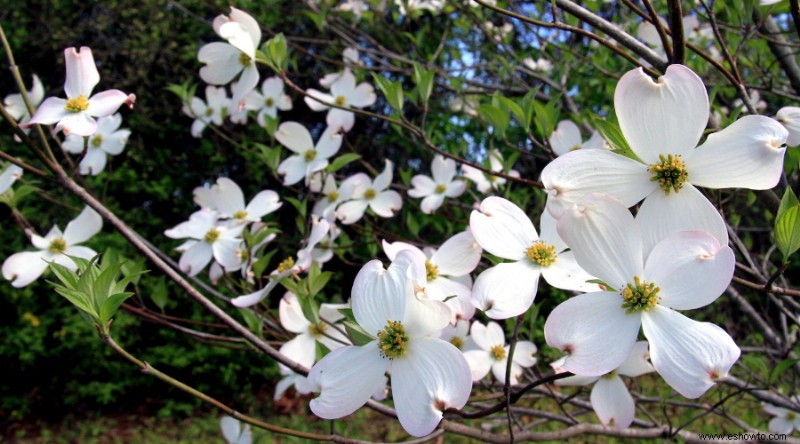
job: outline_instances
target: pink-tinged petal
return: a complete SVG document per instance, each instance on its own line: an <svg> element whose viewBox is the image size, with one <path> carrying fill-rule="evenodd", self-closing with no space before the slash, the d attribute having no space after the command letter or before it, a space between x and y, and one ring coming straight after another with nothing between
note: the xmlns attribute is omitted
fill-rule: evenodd
<svg viewBox="0 0 800 444"><path fill-rule="evenodd" d="M484 350L471 350L463 352L463 353L471 372L471 377L473 382L479 381L487 375L491 369L494 363L494 359L488 351Z"/></svg>
<svg viewBox="0 0 800 444"><path fill-rule="evenodd" d="M731 280L735 265L735 256L730 247L720 245L717 239L705 232L693 231L685 231L670 235L654 247L647 260L645 268L645 276L659 288L659 304L678 310L688 310L705 306L713 302L724 292Z"/></svg>
<svg viewBox="0 0 800 444"><path fill-rule="evenodd" d="M655 245L660 242L671 234L681 231L701 231L706 232L717 238L721 245L728 245L728 236L724 220L712 203L696 188L691 185L686 185L677 193L671 192L668 196L660 191L655 192L646 198L642 204L636 216L636 221L641 231L643 244L643 251L646 257Z"/></svg>
<svg viewBox="0 0 800 444"><path fill-rule="evenodd" d="M421 203L421 209L424 214L432 214L443 204L445 199L444 195L440 194L434 194L424 198Z"/></svg>
<svg viewBox="0 0 800 444"><path fill-rule="evenodd" d="M283 145L292 151L298 154L302 154L309 150L314 149L314 144L310 133L304 126L296 122L283 122L278 128L275 134L275 138Z"/></svg>
<svg viewBox="0 0 800 444"><path fill-rule="evenodd" d="M2 271L3 277L7 280L13 281L12 286L16 288L24 287L28 285L38 278L45 270L49 266L44 257L45 251L36 251L34 252L24 252L16 253L8 257L4 262L2 266Z"/></svg>
<svg viewBox="0 0 800 444"><path fill-rule="evenodd" d="M222 38L227 40L230 44L246 55L251 58L251 60L255 58L256 43L250 37L245 27L241 24L230 20L219 27L218 33Z"/></svg>
<svg viewBox="0 0 800 444"><path fill-rule="evenodd" d="M399 420L404 429L410 434L417 437L427 435L433 431L441 420L444 410L448 408L462 408L467 402L472 386L472 379L470 369L461 352L451 344L435 338L421 338L410 343L407 355L392 362L392 393Z"/></svg>
<svg viewBox="0 0 800 444"><path fill-rule="evenodd" d="M478 211L472 211L470 218L470 229L475 239L482 248L492 254L506 259L517 260L524 259L526 251L539 237L528 216L517 205L501 197L491 196L482 201Z"/></svg>
<svg viewBox="0 0 800 444"><path fill-rule="evenodd" d="M331 107L327 104L334 103L334 98L329 94L313 89L307 89L306 92L310 97L304 97L304 100L308 107L313 111L323 111L328 109Z"/></svg>
<svg viewBox="0 0 800 444"><path fill-rule="evenodd" d="M245 97L257 87L259 79L259 73L255 64L251 64L244 69L238 81L232 91L232 96L231 100L234 111L245 109Z"/></svg>
<svg viewBox="0 0 800 444"><path fill-rule="evenodd" d="M789 107L784 107L779 110L776 115L776 120L783 124L788 131L788 136L786 141L787 145L792 147L800 145L800 107L787 106Z"/></svg>
<svg viewBox="0 0 800 444"><path fill-rule="evenodd" d="M535 356L538 350L535 344L529 341L520 341L516 343L513 359L513 362L525 368L530 367L536 364L537 360Z"/></svg>
<svg viewBox="0 0 800 444"><path fill-rule="evenodd" d="M114 132L115 133L120 126L122 122L122 117L120 113L116 113L111 115L103 117L98 119L98 127L97 131L105 137L111 136Z"/></svg>
<svg viewBox="0 0 800 444"><path fill-rule="evenodd" d="M568 354L563 365L564 369L578 375L587 376L601 376L614 370L624 362L637 339L641 318L637 313L627 314L622 307L622 297L617 292L596 292L573 297L557 306L551 313L545 323L544 332L547 344Z"/></svg>
<svg viewBox="0 0 800 444"><path fill-rule="evenodd" d="M474 305L492 319L505 319L524 313L532 304L537 293L540 269L525 259L519 262L507 263L502 263L486 270L480 274L475 282L472 292L472 300Z"/></svg>
<svg viewBox="0 0 800 444"><path fill-rule="evenodd" d="M542 276L549 285L558 289L586 292L600 291L599 285L587 282L596 278L589 274L581 268L571 251L567 251L559 254L555 263L547 267L542 267L541 271Z"/></svg>
<svg viewBox="0 0 800 444"><path fill-rule="evenodd" d="M40 105L28 123L22 126L26 128L30 127L34 124L50 125L58 122L69 114L72 114L66 110L67 100L53 97L49 97Z"/></svg>
<svg viewBox="0 0 800 444"><path fill-rule="evenodd" d="M99 83L100 77L94 61L91 49L87 47L81 47L79 52L73 47L65 49L66 76L65 89L68 98L76 98L80 95L89 98L94 87Z"/></svg>
<svg viewBox="0 0 800 444"><path fill-rule="evenodd" d="M269 190L263 190L256 195L250 202L245 209L250 220L260 220L262 217L275 211L282 206L279 195L275 191Z"/></svg>
<svg viewBox="0 0 800 444"><path fill-rule="evenodd" d="M303 366L309 368L313 365L316 360L316 341L312 335L307 331L304 333L299 335L283 344L280 349L280 353Z"/></svg>
<svg viewBox="0 0 800 444"><path fill-rule="evenodd" d="M789 133L780 123L768 117L755 115L748 115L741 118L728 127L719 132L709 135L705 143L692 152L686 159L686 168L689 174L688 181L697 186L712 188L727 188L736 187L760 190L773 188L778 182L783 172L783 161L786 148L785 143Z"/></svg>
<svg viewBox="0 0 800 444"><path fill-rule="evenodd" d="M233 271L241 268L242 262L239 252L240 248L242 245L242 240L238 238L232 239L224 238L220 238L213 243L212 246L213 255L214 259L228 271Z"/></svg>
<svg viewBox="0 0 800 444"><path fill-rule="evenodd" d="M307 164L301 155L292 155L281 162L277 171L279 174L284 176L283 184L287 186L295 184L306 178Z"/></svg>
<svg viewBox="0 0 800 444"><path fill-rule="evenodd" d="M303 314L303 310L300 306L300 302L294 294L295 293L286 292L278 305L278 315L281 322L281 326L292 333L298 334L308 332L308 328L311 323L307 320Z"/></svg>
<svg viewBox="0 0 800 444"><path fill-rule="evenodd" d="M364 108L373 105L377 98L373 86L367 83L361 83L348 95L347 100L349 106L357 108Z"/></svg>
<svg viewBox="0 0 800 444"><path fill-rule="evenodd" d="M79 167L80 174L85 175L93 175L95 176L99 174L104 170L107 163L107 155L102 149L89 149L81 161Z"/></svg>
<svg viewBox="0 0 800 444"><path fill-rule="evenodd" d="M592 390L590 398L592 406L600 421L605 425L618 430L624 429L630 426L635 416L635 406L634 401L625 385L620 377L616 376L608 378L600 378L595 384Z"/></svg>
<svg viewBox="0 0 800 444"><path fill-rule="evenodd" d="M639 228L628 210L616 200L603 195L595 194L588 196L577 206L564 213L557 223L557 230L562 239L569 245L579 265L588 273L601 279L615 288L620 289L635 276L641 276L643 269L642 242Z"/></svg>
<svg viewBox="0 0 800 444"><path fill-rule="evenodd" d="M102 228L102 219L100 215L91 208L87 206L82 211L75 219L68 223L64 232L64 238L68 245L74 245L82 243L89 239L99 232Z"/></svg>
<svg viewBox="0 0 800 444"><path fill-rule="evenodd" d="M365 211L369 204L366 200L354 200L342 204L335 212L336 216L343 224L348 225L356 222L362 218Z"/></svg>
<svg viewBox="0 0 800 444"><path fill-rule="evenodd" d="M261 30L257 21L249 14L237 8L231 7L231 12L229 16L229 19L242 25L251 39L253 47L257 47L261 39Z"/></svg>
<svg viewBox="0 0 800 444"><path fill-rule="evenodd" d="M432 162L432 174L433 178L436 183L445 184L451 182L456 174L456 162L452 159L446 159L440 155L436 155Z"/></svg>
<svg viewBox="0 0 800 444"><path fill-rule="evenodd" d="M368 176L364 173L357 173L342 181L339 187L339 195L342 200L350 199L358 188L366 188L371 182ZM328 193L336 188L334 184L334 188L330 190L326 190L325 193Z"/></svg>
<svg viewBox="0 0 800 444"><path fill-rule="evenodd" d="M694 321L675 311L661 306L657 306L642 314L643 331L650 344L650 356L655 369L669 385L685 397L692 399L698 398L714 385L717 379L726 375L731 367L739 357L741 352L732 339L723 329L711 323Z"/></svg>
<svg viewBox="0 0 800 444"><path fill-rule="evenodd" d="M181 256L179 263L179 268L191 277L197 275L211 260L213 256L212 246L204 242L198 242L187 249Z"/></svg>
<svg viewBox="0 0 800 444"><path fill-rule="evenodd" d="M96 121L87 112L79 112L77 113L69 113L60 120L56 127L56 131L63 131L65 135L74 134L84 136L92 136L96 131Z"/></svg>
<svg viewBox="0 0 800 444"><path fill-rule="evenodd" d="M651 176L647 171L647 166L624 156L605 150L577 150L561 156L548 164L542 172L541 179L548 194L547 210L555 217L559 219L565 210L579 202L589 193L599 193L606 194L618 200L627 207L631 207L658 188L657 183L649 181Z"/></svg>
<svg viewBox="0 0 800 444"><path fill-rule="evenodd" d="M353 112L335 108L331 108L326 117L326 122L328 126L342 129L345 132L350 131L354 125L355 121L355 116Z"/></svg>
<svg viewBox="0 0 800 444"><path fill-rule="evenodd" d="M326 159L336 154L340 149L343 139L342 135L338 132L338 128L334 127L327 127L325 131L324 131L316 145L317 157Z"/></svg>
<svg viewBox="0 0 800 444"><path fill-rule="evenodd" d="M376 197L369 201L370 208L379 216L387 218L393 217L394 213L402 208L402 197L398 192L391 190L379 192Z"/></svg>
<svg viewBox="0 0 800 444"><path fill-rule="evenodd" d="M421 198L426 197L434 193L436 187L436 183L429 177L424 175L415 175L411 180L412 189L408 190L408 196L416 198Z"/></svg>
<svg viewBox="0 0 800 444"><path fill-rule="evenodd" d="M615 91L614 103L621 130L631 148L641 160L648 164L659 163L659 154L687 155L696 147L708 122L709 110L708 96L702 80L690 69L682 65L670 65L665 74L655 82L640 68L627 72L620 80Z"/></svg>
<svg viewBox="0 0 800 444"><path fill-rule="evenodd" d="M34 106L38 105L44 98L45 91L42 83L39 77L35 74L31 77L33 78L32 89L28 92L29 99Z"/></svg>
<svg viewBox="0 0 800 444"><path fill-rule="evenodd" d="M559 122L557 127L548 140L551 147L554 153L559 156L581 147L581 135L580 130L574 122L568 120L564 120Z"/></svg>
<svg viewBox="0 0 800 444"><path fill-rule="evenodd" d="M64 140L61 145L62 149L70 153L75 154L80 154L83 152L85 145L85 137L74 134L69 134Z"/></svg>
<svg viewBox="0 0 800 444"><path fill-rule="evenodd" d="M355 82L355 77L353 73L349 70L345 70L342 74L338 80L331 85L331 93L333 97L337 97L341 96L348 98L354 91L356 87Z"/></svg>
<svg viewBox="0 0 800 444"><path fill-rule="evenodd" d="M477 266L480 261L482 250L473 236L471 232L468 230L453 236L443 243L441 247L431 256L431 262L439 267L439 272L441 275L454 276L462 276L472 272Z"/></svg>
<svg viewBox="0 0 800 444"><path fill-rule="evenodd" d="M461 196L466 190L467 186L467 182L463 180L454 180L446 185L445 196L453 198Z"/></svg>
<svg viewBox="0 0 800 444"><path fill-rule="evenodd" d="M89 103L86 113L94 117L99 117L108 116L116 113L120 106L126 104L131 107L135 101L135 95L128 94L116 89L101 92L91 97Z"/></svg>
<svg viewBox="0 0 800 444"><path fill-rule="evenodd" d="M374 392L384 384L384 373L388 369L390 361L381 357L376 340L363 346L358 347L354 346L343 347L333 351L327 355L314 366L309 373L308 380L310 387L319 387L320 395L310 402L310 408L315 415L327 419L336 419L350 414L366 403Z"/></svg>
<svg viewBox="0 0 800 444"><path fill-rule="evenodd" d="M227 43L217 42L207 44L200 48L198 55L198 60L206 65L201 68L199 73L202 80L207 83L214 85L224 85L230 83L233 79L244 67L239 60L241 52L237 48Z"/></svg>
<svg viewBox="0 0 800 444"><path fill-rule="evenodd" d="M647 373L655 372L655 370L649 362L649 346L647 341L637 341L634 345L630 353L624 362L617 368L617 373L629 377L637 377Z"/></svg>

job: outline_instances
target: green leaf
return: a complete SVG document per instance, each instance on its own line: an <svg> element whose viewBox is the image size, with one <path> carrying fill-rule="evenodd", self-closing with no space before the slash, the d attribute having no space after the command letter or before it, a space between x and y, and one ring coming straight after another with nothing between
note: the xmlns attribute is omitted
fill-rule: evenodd
<svg viewBox="0 0 800 444"><path fill-rule="evenodd" d="M355 319L352 309L348 308L337 309L344 316L345 320L357 325L357 321Z"/></svg>
<svg viewBox="0 0 800 444"><path fill-rule="evenodd" d="M604 286L609 290L606 291L611 291L616 292L617 290L612 286L611 286L602 280L600 279L591 279L586 281L588 283L592 283Z"/></svg>
<svg viewBox="0 0 800 444"><path fill-rule="evenodd" d="M416 86L417 96L421 105L426 106L430 97L434 83L435 75L435 69L427 70L419 64L415 63L413 76Z"/></svg>
<svg viewBox="0 0 800 444"><path fill-rule="evenodd" d="M514 116L519 123L525 128L527 127L527 123L526 114L524 110L516 103L510 99L496 94L493 98L493 100L497 100L501 105L509 110Z"/></svg>
<svg viewBox="0 0 800 444"><path fill-rule="evenodd" d="M319 312L319 308L315 301L314 301L312 297L304 295L297 295L297 298L300 303L301 308L305 318L314 325L320 322Z"/></svg>
<svg viewBox="0 0 800 444"><path fill-rule="evenodd" d="M781 217L777 219L775 230L775 240L778 248L783 255L783 262L786 263L789 256L800 248L800 219L799 214L800 210L800 206L796 205L785 210Z"/></svg>
<svg viewBox="0 0 800 444"><path fill-rule="evenodd" d="M790 208L795 206L800 205L797 197L791 188L787 188L781 200L777 213L776 220L781 218L786 211Z"/></svg>
<svg viewBox="0 0 800 444"><path fill-rule="evenodd" d="M150 293L151 299L156 306L163 312L164 309L168 301L168 291L165 279L161 278L153 289Z"/></svg>
<svg viewBox="0 0 800 444"><path fill-rule="evenodd" d="M773 369L770 373L768 380L768 384L772 385L784 371L795 364L800 360L796 359L787 359L778 363Z"/></svg>
<svg viewBox="0 0 800 444"><path fill-rule="evenodd" d="M327 168L327 173L333 173L337 171L348 164L357 160L361 158L360 154L352 153L346 153L335 158Z"/></svg>
<svg viewBox="0 0 800 444"><path fill-rule="evenodd" d="M642 162L631 149L623 135L618 124L595 116L593 119L593 125L605 140L611 145L612 149L616 153L640 162Z"/></svg>
<svg viewBox="0 0 800 444"><path fill-rule="evenodd" d="M257 316L252 310L246 309L239 309L239 312L250 330L257 334L257 335L261 336L262 332L262 326L261 322Z"/></svg>
<svg viewBox="0 0 800 444"><path fill-rule="evenodd" d="M74 289L77 287L78 279L77 273L73 271L64 266L60 265L53 261L48 263L51 270L56 276L66 287L70 289Z"/></svg>
<svg viewBox="0 0 800 444"><path fill-rule="evenodd" d="M377 85L378 85L387 101L392 108L398 111L402 111L404 100L404 94L402 86L399 82L393 82L381 75L373 72L373 77Z"/></svg>
<svg viewBox="0 0 800 444"><path fill-rule="evenodd" d="M508 127L510 119L508 112L505 112L498 107L488 104L478 106L478 114L493 127L495 131L495 135L503 138L505 137L505 133Z"/></svg>
<svg viewBox="0 0 800 444"><path fill-rule="evenodd" d="M365 331L358 324L347 321L346 320L343 324L347 333L351 340L354 345L359 346L364 345L377 339L370 335Z"/></svg>
<svg viewBox="0 0 800 444"><path fill-rule="evenodd" d="M95 319L99 318L99 315L94 307L90 303L86 294L82 292L53 284L55 285L54 289L57 293L65 298L80 310Z"/></svg>
<svg viewBox="0 0 800 444"><path fill-rule="evenodd" d="M100 308L99 318L101 325L104 325L115 316L123 302L135 293L130 292L125 292L121 293L117 293L110 296L106 299Z"/></svg>
<svg viewBox="0 0 800 444"><path fill-rule="evenodd" d="M305 296L304 291L302 291L302 287L293 278L289 277L284 277L286 278L281 279L280 284L289 291L293 293L299 297L301 295Z"/></svg>
<svg viewBox="0 0 800 444"><path fill-rule="evenodd" d="M284 34L280 33L265 43L266 48L265 52L270 65L279 73L285 69L288 61L287 43Z"/></svg>
<svg viewBox="0 0 800 444"><path fill-rule="evenodd" d="M307 200L300 201L297 199L290 197L285 197L284 200L290 203L297 211L304 221L306 219L307 207Z"/></svg>
<svg viewBox="0 0 800 444"><path fill-rule="evenodd" d="M310 297L313 297L321 291L329 281L333 274L332 272L323 272L317 277L312 281L309 277L309 281L308 288Z"/></svg>

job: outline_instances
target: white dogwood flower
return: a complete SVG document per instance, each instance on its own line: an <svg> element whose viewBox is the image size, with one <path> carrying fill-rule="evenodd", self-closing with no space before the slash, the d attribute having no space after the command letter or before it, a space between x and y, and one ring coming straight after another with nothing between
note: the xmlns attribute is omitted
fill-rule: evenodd
<svg viewBox="0 0 800 444"><path fill-rule="evenodd" d="M601 149L605 147L606 143L598 131L594 131L588 141L582 143L582 136L579 128L574 122L567 120L562 120L559 124L548 140L551 148L555 154L559 156L578 149Z"/></svg>
<svg viewBox="0 0 800 444"><path fill-rule="evenodd" d="M191 135L196 138L201 137L202 133L206 126L212 124L218 126L222 125L225 117L229 111L231 102L227 95L225 88L209 86L205 90L206 102L197 97L193 97L188 104L184 104L181 111L186 115L195 119L191 127Z"/></svg>
<svg viewBox="0 0 800 444"><path fill-rule="evenodd" d="M222 177L217 180L216 184L208 188L204 187L198 187L193 190L194 200L201 208L206 208L218 212L220 217L234 219L237 223L258 222L265 216L279 209L282 205L280 197L274 190L262 190L245 206L244 194L239 186L229 178Z"/></svg>
<svg viewBox="0 0 800 444"><path fill-rule="evenodd" d="M527 215L513 203L503 198L492 196L483 200L478 210L472 212L470 219L470 229L478 244L490 254L516 262L498 264L482 272L476 280L472 292L472 302L492 319L504 319L524 313L532 304L537 293L540 274L552 287L580 291L595 291L598 285L586 282L593 278L578 265L572 252L567 251L567 245L557 234L554 218L544 211L541 217L541 237L537 232Z"/></svg>
<svg viewBox="0 0 800 444"><path fill-rule="evenodd" d="M253 110L258 112L256 120L260 127L266 127L266 116L276 120L278 111L287 111L293 108L291 97L284 92L284 81L278 77L271 77L264 80L262 84L261 91L254 90L247 94L244 99L245 103L245 109Z"/></svg>
<svg viewBox="0 0 800 444"><path fill-rule="evenodd" d="M247 13L231 6L230 16L220 15L213 20L213 28L218 35L228 42L210 42L199 49L198 60L207 65L200 69L200 77L205 82L214 85L225 85L231 82L237 74L242 73L233 91L232 103L237 110L243 106L243 98L258 85L259 74L255 60L255 53L261 39L261 30L256 20Z"/></svg>
<svg viewBox="0 0 800 444"><path fill-rule="evenodd" d="M477 347L469 334L470 326L469 320L464 319L460 319L454 324L447 324L441 332L439 337L443 340L449 342L463 352L474 349Z"/></svg>
<svg viewBox="0 0 800 444"><path fill-rule="evenodd" d="M554 381L557 386L580 386L594 384L590 397L592 407L600 420L605 425L620 430L629 427L632 423L635 416L635 403L620 375L632 378L655 371L649 361L648 345L646 341L637 341L625 361L616 369L602 376L572 376ZM564 358L550 364L556 373L564 371L562 367Z"/></svg>
<svg viewBox="0 0 800 444"><path fill-rule="evenodd" d="M789 134L786 141L787 145L792 147L800 145L800 107L788 106L780 109L778 111L775 118L779 122L787 129Z"/></svg>
<svg viewBox="0 0 800 444"><path fill-rule="evenodd" d="M385 372L390 372L394 405L401 425L410 435L423 436L433 431L440 421L445 408L462 408L468 399L472 384L469 367L461 352L451 344L436 337L450 318L449 308L441 302L425 299L421 285L425 282L425 267L411 252L400 252L387 270L380 261L374 259L361 268L354 281L351 301L353 313L358 324L367 332L375 335L376 339L364 345L342 347L328 354L313 367L309 374L309 382L321 394L310 402L311 409L319 418L334 419L349 415L367 402L371 395L385 384Z"/></svg>
<svg viewBox="0 0 800 444"><path fill-rule="evenodd" d="M386 158L384 171L373 180L359 183L353 193L351 200L340 205L335 213L344 225L354 223L362 218L365 210L369 207L380 217L388 218L394 216L394 212L402 208L402 197L398 192L389 189L393 176L393 163Z"/></svg>
<svg viewBox="0 0 800 444"><path fill-rule="evenodd" d="M471 335L472 339L477 346L475 350L464 351L464 355L470 367L473 382L481 380L491 371L496 380L501 384L505 384L508 359L510 347L505 344L505 337L502 329L499 324L492 322L484 325L477 321L472 324ZM518 379L522 374L523 370L536 364L537 360L534 356L538 349L531 341L517 341L512 359L512 366L510 376L510 385L518 385Z"/></svg>
<svg viewBox="0 0 800 444"><path fill-rule="evenodd" d="M430 214L436 211L443 203L446 197L454 198L462 195L466 189L466 182L462 180L456 180L456 162L452 159L446 159L440 155L436 155L432 162L431 169L433 178L423 175L416 175L410 180L413 188L408 191L408 195L415 198L422 198L421 207L423 213Z"/></svg>
<svg viewBox="0 0 800 444"><path fill-rule="evenodd" d="M253 441L251 428L249 424L242 425L242 423L233 417L227 416L223 416L220 421L220 424L223 436L227 444L252 444Z"/></svg>
<svg viewBox="0 0 800 444"><path fill-rule="evenodd" d="M131 132L127 129L119 129L122 122L122 116L118 113L113 115L101 117L97 120L97 129L94 135L90 136L86 145L86 153L79 165L79 172L83 175L97 175L105 169L108 155L114 156L122 153L124 149ZM62 143L62 149L73 154L80 154L84 152L85 137L75 134L69 134Z"/></svg>
<svg viewBox="0 0 800 444"><path fill-rule="evenodd" d="M0 194L5 193L23 174L24 170L20 167L14 164L10 164L0 175Z"/></svg>
<svg viewBox="0 0 800 444"><path fill-rule="evenodd" d="M166 236L175 239L189 238L189 240L180 246L179 250L183 252L179 261L179 268L190 276L196 276L213 258L225 269L238 269L242 266L239 252L242 241L240 235L245 226L239 224L228 227L218 224L219 213L206 209L202 209L192 214L189 220L163 232Z"/></svg>
<svg viewBox="0 0 800 444"><path fill-rule="evenodd" d="M342 59L346 66L343 70L333 73L326 74L319 82L322 87L329 89L345 72L349 72L350 65L357 66L363 66L363 63L360 59L359 53L357 49L352 47L348 47L343 50Z"/></svg>
<svg viewBox="0 0 800 444"><path fill-rule="evenodd" d="M48 262L54 262L75 271L78 266L67 256L72 256L89 260L98 254L88 247L78 245L90 239L102 229L102 219L99 214L89 207L85 207L83 211L72 221L68 223L64 232L55 224L44 238L30 232L31 242L38 251L27 251L13 254L5 260L2 266L2 274L5 279L13 281L12 286L18 288L26 286L38 278L48 266Z"/></svg>
<svg viewBox="0 0 800 444"><path fill-rule="evenodd" d="M21 93L14 93L5 97L4 102L5 108L9 115L21 125L27 124L30 120L31 116L25 103ZM42 83L38 76L34 74L31 91L27 91L28 98L34 108L40 104L44 98L45 91ZM24 130L26 133L30 130L26 128Z"/></svg>
<svg viewBox="0 0 800 444"><path fill-rule="evenodd" d="M354 112L336 108L331 108L329 104L334 104L338 106L356 108L363 108L373 105L377 98L373 86L365 82L356 85L355 76L347 69L331 86L330 94L314 89L308 89L307 93L312 97L305 97L305 102L312 111L322 111L329 110L326 119L328 126L336 128L341 128L346 132L352 129L355 122Z"/></svg>
<svg viewBox="0 0 800 444"><path fill-rule="evenodd" d="M114 114L124 103L132 108L136 98L134 94L126 94L116 89L104 91L92 96L92 91L99 82L100 78L94 60L91 49L87 47L81 47L79 52L74 47L65 49L66 79L64 88L67 99L49 97L41 104L25 127L29 127L35 124L48 125L57 123L56 131L63 130L65 134L75 134L83 136L89 136L95 133L97 126L96 118Z"/></svg>
<svg viewBox="0 0 800 444"><path fill-rule="evenodd" d="M728 236L724 221L717 210L695 186L714 188L743 187L753 189L770 189L777 183L783 170L783 159L788 131L776 121L764 116L744 116L722 131L710 135L702 145L696 148L708 121L709 111L708 95L701 79L686 66L670 64L665 75L654 82L640 68L626 73L617 86L615 94L615 109L623 135L641 162L607 150L578 150L559 157L544 168L541 178L549 195L547 208L557 218L570 206L581 200L586 194L596 192L612 196L629 207L644 199L636 219L658 228L652 231L653 237L645 239L645 253L668 233L684 230L708 231L725 246Z"/></svg>
<svg viewBox="0 0 800 444"><path fill-rule="evenodd" d="M718 298L727 287L733 274L735 258L732 250L707 233L696 231L682 231L668 235L655 245L649 253L644 253L644 233L658 229L646 222L639 223L621 203L605 195L591 194L578 205L565 212L558 222L558 233L567 242L581 267L607 284L608 290L575 296L556 307L546 320L544 332L547 343L567 354L563 366L567 370L581 376L601 376L622 365L635 343L641 326L650 346L650 354L654 368L671 387L687 398L697 398L709 389L719 377L725 376L740 354L740 350L724 330L711 323L694 321L675 310L689 310L708 305Z"/></svg>
<svg viewBox="0 0 800 444"><path fill-rule="evenodd" d="M311 135L304 126L296 122L284 122L278 128L275 135L277 141L295 153L282 161L278 168L278 173L284 176L284 185L293 185L304 179L308 182L314 173L328 167L328 159L337 153L342 143L342 136L338 131L338 126L328 126L319 139L315 146Z"/></svg>
<svg viewBox="0 0 800 444"><path fill-rule="evenodd" d="M783 407L779 407L768 403L762 403L762 408L769 414L776 417L771 419L768 425L768 430L772 433L785 434L789 434L796 430L800 430L800 416L797 412ZM800 398L793 396L792 401L800 405Z"/></svg>
<svg viewBox="0 0 800 444"><path fill-rule="evenodd" d="M469 320L474 316L475 308L470 297L472 292L469 283L469 275L477 266L480 261L482 250L468 229L453 236L443 243L439 249L427 248L423 251L413 245L403 242L389 243L383 239L383 249L389 259L393 260L400 251L408 250L413 252L424 260L426 269L426 293L429 298L442 301L451 298L445 302L452 310L451 323L455 323L459 319ZM464 282L465 277L468 281Z"/></svg>
<svg viewBox="0 0 800 444"><path fill-rule="evenodd" d="M335 179L332 174L327 175L321 191L323 195L316 203L312 212L322 218L331 219L338 206L342 203L350 200L356 190L362 185L371 183L369 177L364 173L356 173L342 181L337 188Z"/></svg>

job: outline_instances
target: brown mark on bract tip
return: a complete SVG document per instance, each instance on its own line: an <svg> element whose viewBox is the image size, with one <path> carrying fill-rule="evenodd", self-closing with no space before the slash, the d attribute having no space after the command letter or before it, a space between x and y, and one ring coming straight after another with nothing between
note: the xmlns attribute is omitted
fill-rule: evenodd
<svg viewBox="0 0 800 444"><path fill-rule="evenodd" d="M574 346L571 344L566 344L562 349L563 352L568 354L572 354L574 351Z"/></svg>
<svg viewBox="0 0 800 444"><path fill-rule="evenodd" d="M436 398L433 403L435 409L443 412L447 407L447 403L443 400Z"/></svg>

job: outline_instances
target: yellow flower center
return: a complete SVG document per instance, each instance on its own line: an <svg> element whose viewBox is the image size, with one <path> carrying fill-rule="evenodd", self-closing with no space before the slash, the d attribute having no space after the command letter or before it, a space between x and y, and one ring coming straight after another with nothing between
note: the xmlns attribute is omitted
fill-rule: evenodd
<svg viewBox="0 0 800 444"><path fill-rule="evenodd" d="M439 194L443 193L447 190L447 186L443 184L437 184L434 191Z"/></svg>
<svg viewBox="0 0 800 444"><path fill-rule="evenodd" d="M68 99L67 103L64 109L70 112L78 112L85 111L89 105L89 101L86 97L81 94L76 98Z"/></svg>
<svg viewBox="0 0 800 444"><path fill-rule="evenodd" d="M221 233L220 232L217 228L212 228L207 231L207 232L204 237L205 242L209 243L210 244L214 243L219 237Z"/></svg>
<svg viewBox="0 0 800 444"><path fill-rule="evenodd" d="M99 134L96 134L91 140L91 146L94 148L100 148L103 142L103 136Z"/></svg>
<svg viewBox="0 0 800 444"><path fill-rule="evenodd" d="M250 254L248 250L246 249L238 249L236 255L237 253L237 257L239 257L240 261L244 263L245 262L250 258Z"/></svg>
<svg viewBox="0 0 800 444"><path fill-rule="evenodd" d="M460 337L456 336L453 336L449 341L450 343L460 350L464 344L464 339Z"/></svg>
<svg viewBox="0 0 800 444"><path fill-rule="evenodd" d="M580 149L583 147L579 144L570 148L569 151L575 151Z"/></svg>
<svg viewBox="0 0 800 444"><path fill-rule="evenodd" d="M429 282L435 280L439 275L439 267L428 260L426 260L425 265L427 277L427 281Z"/></svg>
<svg viewBox="0 0 800 444"><path fill-rule="evenodd" d="M310 162L314 160L315 159L317 155L317 151L312 149L311 150L307 150L304 154L304 158L306 162Z"/></svg>
<svg viewBox="0 0 800 444"><path fill-rule="evenodd" d="M792 421L796 418L797 414L795 412L791 411L789 411L786 416L786 418L788 421Z"/></svg>
<svg viewBox="0 0 800 444"><path fill-rule="evenodd" d="M336 96L334 103L338 106L344 106L346 102L346 98L343 96L338 96L337 98Z"/></svg>
<svg viewBox="0 0 800 444"><path fill-rule="evenodd" d="M658 182L661 189L667 196L673 189L677 194L689 177L684 163L681 159L680 155L674 155L670 154L666 156L659 154L660 163L652 164L648 167L648 171L653 175L650 180L654 182Z"/></svg>
<svg viewBox="0 0 800 444"><path fill-rule="evenodd" d="M326 195L328 202L335 202L339 197L339 193L336 191L332 191Z"/></svg>
<svg viewBox="0 0 800 444"><path fill-rule="evenodd" d="M274 105L274 99L270 97L269 97L265 99L265 106L268 107L273 107Z"/></svg>
<svg viewBox="0 0 800 444"><path fill-rule="evenodd" d="M246 67L250 65L252 61L251 57L246 54L242 52L239 57L239 63Z"/></svg>
<svg viewBox="0 0 800 444"><path fill-rule="evenodd" d="M213 115L213 109L211 108L207 108L205 112L205 115L209 117Z"/></svg>
<svg viewBox="0 0 800 444"><path fill-rule="evenodd" d="M309 325L308 329L309 331L313 336L318 338L322 336L327 331L328 327L324 323L320 321L319 323Z"/></svg>
<svg viewBox="0 0 800 444"><path fill-rule="evenodd" d="M498 344L491 348L490 353L493 359L500 361L504 360L506 357L506 352L504 348L503 344Z"/></svg>
<svg viewBox="0 0 800 444"><path fill-rule="evenodd" d="M626 288L622 289L621 294L623 301L622 308L625 308L628 314L635 312L648 311L655 307L658 303L659 299L658 294L660 288L656 287L654 283L642 282L638 276L634 276L634 284L628 283Z"/></svg>
<svg viewBox="0 0 800 444"><path fill-rule="evenodd" d="M247 216L248 212L244 210L239 210L241 211L238 211L233 214L233 218L241 220L244 220Z"/></svg>
<svg viewBox="0 0 800 444"><path fill-rule="evenodd" d="M405 332L405 329L401 322L389 320L385 329L378 332L378 344L381 356L390 360L401 357L406 353L409 339Z"/></svg>
<svg viewBox="0 0 800 444"><path fill-rule="evenodd" d="M49 251L55 254L59 254L64 252L67 248L67 244L63 237L58 237L60 238L53 239L50 244L48 248Z"/></svg>
<svg viewBox="0 0 800 444"><path fill-rule="evenodd" d="M295 263L293 258L291 257L290 257L284 260L285 261L280 262L277 269L279 273L282 273L286 271L291 269L294 265Z"/></svg>
<svg viewBox="0 0 800 444"><path fill-rule="evenodd" d="M371 187L364 192L364 198L367 200L371 200L375 198L377 194L377 191Z"/></svg>
<svg viewBox="0 0 800 444"><path fill-rule="evenodd" d="M603 377L601 378L608 379L606 380L611 379L617 375L617 371L615 370L601 376Z"/></svg>
<svg viewBox="0 0 800 444"><path fill-rule="evenodd" d="M549 245L543 241L535 241L532 246L527 249L526 254L529 259L534 263L543 267L547 267L556 262L557 258L554 245Z"/></svg>

